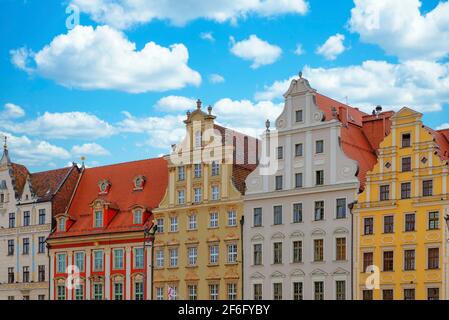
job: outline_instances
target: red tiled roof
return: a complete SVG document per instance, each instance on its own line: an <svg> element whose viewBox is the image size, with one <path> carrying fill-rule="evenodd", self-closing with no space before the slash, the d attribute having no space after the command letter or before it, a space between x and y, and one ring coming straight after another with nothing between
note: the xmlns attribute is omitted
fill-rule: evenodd
<svg viewBox="0 0 449 320"><path fill-rule="evenodd" d="M29 173L28 169L24 166L19 164L13 163L11 163L12 173L12 178L14 179L14 183L16 194L19 198L21 196Z"/></svg>
<svg viewBox="0 0 449 320"><path fill-rule="evenodd" d="M434 130L428 127L424 127L433 135L434 139L438 146L438 154L442 160L449 161L449 131L448 129L444 130Z"/></svg>
<svg viewBox="0 0 449 320"><path fill-rule="evenodd" d="M384 112L376 116L369 115L355 108L342 103L318 93L316 93L316 102L318 107L324 112L326 120L330 120L335 118L332 109L335 108L336 114L336 119L342 122L341 137L341 143L344 153L353 160L357 161L359 167L357 175L360 182L360 190L364 189L366 173L372 169L377 161L377 150L381 141L389 134L391 125L390 118L395 112Z"/></svg>
<svg viewBox="0 0 449 320"><path fill-rule="evenodd" d="M75 193L67 211L68 215L75 220L72 226L65 232L54 232L49 238L54 238L93 234L100 234L117 232L138 231L143 230L143 225L134 225L131 210L134 205L138 205L152 210L158 206L165 193L168 181L168 171L167 162L162 158L155 158L91 168L87 168L82 172L79 183L76 189ZM107 202L113 203L119 209L108 225L100 229L94 229L92 223L93 220L91 204L95 199L101 199ZM99 195L98 181L106 179L112 184L107 195ZM134 184L133 179L140 175L145 176L146 180L143 190L138 191L134 191Z"/></svg>
<svg viewBox="0 0 449 320"><path fill-rule="evenodd" d="M51 200L52 197L59 188L64 181L67 176L74 166L53 170L41 172L33 173L30 175L31 183L31 187L34 194L38 197L40 201L46 201Z"/></svg>

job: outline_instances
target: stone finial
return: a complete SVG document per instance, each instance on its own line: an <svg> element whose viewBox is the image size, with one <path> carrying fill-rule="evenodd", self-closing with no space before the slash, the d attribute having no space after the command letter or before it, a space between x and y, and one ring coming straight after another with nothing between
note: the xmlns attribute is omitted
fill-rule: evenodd
<svg viewBox="0 0 449 320"><path fill-rule="evenodd" d="M302 79L303 75L303 73L301 70L298 74L300 79Z"/></svg>
<svg viewBox="0 0 449 320"><path fill-rule="evenodd" d="M173 152L175 152L176 148L176 144L172 144L171 147Z"/></svg>
<svg viewBox="0 0 449 320"><path fill-rule="evenodd" d="M187 117L189 117L191 113L189 110L186 112Z"/></svg>
<svg viewBox="0 0 449 320"><path fill-rule="evenodd" d="M211 115L212 110L212 106L210 105L209 104L207 111L208 109L208 114Z"/></svg>
<svg viewBox="0 0 449 320"><path fill-rule="evenodd" d="M267 119L265 123L266 129L266 131L269 131L270 125L270 121Z"/></svg>
<svg viewBox="0 0 449 320"><path fill-rule="evenodd" d="M201 109L202 105L202 102L199 98L196 103L197 105L197 109Z"/></svg>

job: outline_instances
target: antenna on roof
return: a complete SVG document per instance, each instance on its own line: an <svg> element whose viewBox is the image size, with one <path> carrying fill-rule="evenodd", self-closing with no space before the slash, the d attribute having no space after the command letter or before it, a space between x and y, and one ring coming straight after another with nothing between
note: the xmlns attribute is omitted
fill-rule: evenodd
<svg viewBox="0 0 449 320"><path fill-rule="evenodd" d="M81 156L80 159L82 163L82 165L83 169L85 165L84 162L86 159L86 157L85 156Z"/></svg>

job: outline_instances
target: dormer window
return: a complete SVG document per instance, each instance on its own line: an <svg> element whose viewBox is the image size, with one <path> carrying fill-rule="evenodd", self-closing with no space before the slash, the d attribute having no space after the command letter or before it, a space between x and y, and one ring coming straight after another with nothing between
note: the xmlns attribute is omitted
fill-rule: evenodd
<svg viewBox="0 0 449 320"><path fill-rule="evenodd" d="M58 231L61 232L65 232L66 230L66 219L63 217L62 216L59 220L58 225Z"/></svg>
<svg viewBox="0 0 449 320"><path fill-rule="evenodd" d="M97 228L102 228L103 226L103 211L95 211L94 216L94 227Z"/></svg>
<svg viewBox="0 0 449 320"><path fill-rule="evenodd" d="M146 179L144 176L140 175L134 178L134 190L143 190Z"/></svg>
<svg viewBox="0 0 449 320"><path fill-rule="evenodd" d="M134 224L142 224L142 209L139 208L134 210L134 217L133 222L134 220Z"/></svg>
<svg viewBox="0 0 449 320"><path fill-rule="evenodd" d="M98 183L100 194L107 194L109 191L111 184L108 180L102 180Z"/></svg>

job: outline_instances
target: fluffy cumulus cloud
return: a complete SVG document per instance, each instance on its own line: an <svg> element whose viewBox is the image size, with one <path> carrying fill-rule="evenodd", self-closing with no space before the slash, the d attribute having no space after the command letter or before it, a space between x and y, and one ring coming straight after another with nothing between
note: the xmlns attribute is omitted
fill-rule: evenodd
<svg viewBox="0 0 449 320"><path fill-rule="evenodd" d="M421 112L441 110L443 105L449 101L449 64L442 64L425 61L409 61L399 64L393 64L383 61L366 61L360 65L331 68L313 68L306 66L304 70L304 75L310 82L311 86L315 88L320 92L343 102L347 96L350 104L361 107L367 112L371 112L373 106L379 104L391 109L398 110L405 105ZM289 87L292 77L285 80L277 81L265 87L263 91L256 93L256 99L280 99Z"/></svg>
<svg viewBox="0 0 449 320"><path fill-rule="evenodd" d="M271 64L277 61L281 55L282 51L280 47L271 44L259 38L253 34L247 39L240 41L236 42L232 36L230 39L232 45L230 49L231 53L238 57L243 58L241 59L252 61L251 68L255 69L261 66Z"/></svg>
<svg viewBox="0 0 449 320"><path fill-rule="evenodd" d="M420 10L422 4L420 0L354 0L355 6L351 11L351 17L349 23L351 31L358 33L362 41L380 46L389 54L397 56L402 60L415 59L435 60L447 56L449 49L449 2L441 2L432 10L424 14Z"/></svg>
<svg viewBox="0 0 449 320"><path fill-rule="evenodd" d="M47 164L56 159L70 159L70 153L63 148L42 140L33 140L25 135L15 135L1 130L0 135L2 137L6 136L8 139L8 145L14 158L14 161L28 165L39 165L45 163Z"/></svg>
<svg viewBox="0 0 449 320"><path fill-rule="evenodd" d="M0 119L15 119L23 117L25 114L25 112L22 107L12 103L6 103L3 110L1 111L0 112Z"/></svg>
<svg viewBox="0 0 449 320"><path fill-rule="evenodd" d="M308 5L306 0L218 0L211 1L195 0L186 0L182 1L172 0L159 1L161 0L72 0L72 4L77 6L81 11L86 13L95 21L103 24L107 24L119 29L125 29L140 24L144 24L156 19L163 20L167 20L174 25L181 26L190 21L201 18L215 21L220 23L228 21L235 23L239 18L243 18L250 14L254 14L265 17L287 14L305 14L308 10Z"/></svg>
<svg viewBox="0 0 449 320"><path fill-rule="evenodd" d="M343 53L346 49L344 44L345 36L337 33L326 40L324 44L318 47L316 52L321 55L325 57L328 60L335 60L339 55Z"/></svg>
<svg viewBox="0 0 449 320"><path fill-rule="evenodd" d="M153 42L148 42L140 51L136 49L135 43L129 41L124 34L108 26L99 26L95 28L88 26L77 26L66 34L59 35L53 39L51 43L36 53L31 52L23 48L11 51L11 60L17 67L29 72L55 81L63 86L84 89L111 89L134 93L139 93L153 91L162 91L182 88L188 85L200 85L202 76L187 65L189 56L187 48L182 44L173 44L168 48L160 46Z"/></svg>
<svg viewBox="0 0 449 320"><path fill-rule="evenodd" d="M449 123L445 123L441 124L441 125L437 127L437 130L449 129Z"/></svg>
<svg viewBox="0 0 449 320"><path fill-rule="evenodd" d="M225 79L222 75L218 74L211 74L209 77L209 81L214 84L222 83L225 82Z"/></svg>
<svg viewBox="0 0 449 320"><path fill-rule="evenodd" d="M196 105L196 101L193 99L181 96L177 96L171 95L162 98L158 100L156 104L156 108L161 111L170 112L184 111L192 109Z"/></svg>
<svg viewBox="0 0 449 320"><path fill-rule="evenodd" d="M73 146L71 152L75 155L87 156L88 155L99 156L103 156L110 155L109 151L100 145L96 143L85 143L85 144Z"/></svg>
<svg viewBox="0 0 449 320"><path fill-rule="evenodd" d="M68 112L56 113L46 112L34 119L19 122L15 121L5 122L0 123L0 127L16 133L20 133L54 139L67 139L72 138L91 139L95 138L108 137L114 134L115 131L112 125L92 114L81 112Z"/></svg>

